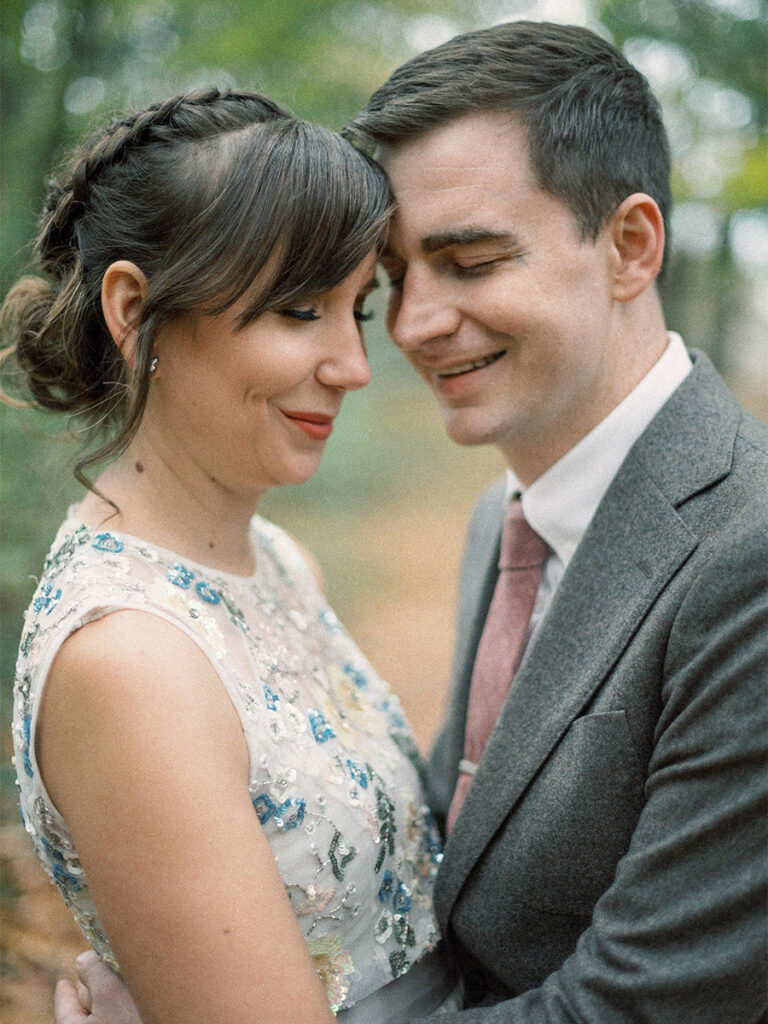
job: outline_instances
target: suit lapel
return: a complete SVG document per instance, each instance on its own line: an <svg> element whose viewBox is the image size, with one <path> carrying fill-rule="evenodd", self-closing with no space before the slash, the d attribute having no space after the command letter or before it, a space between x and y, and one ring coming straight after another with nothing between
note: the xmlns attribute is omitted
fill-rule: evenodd
<svg viewBox="0 0 768 1024"><path fill-rule="evenodd" d="M435 895L442 927L446 928L450 910L467 876L548 755L609 674L663 588L695 548L697 543L674 507L729 471L735 425L718 416L715 434L708 405L734 405L730 397L707 403L713 381L725 391L708 363L699 367L695 378L676 393L626 459L592 521L560 585L493 732L447 847ZM702 434L709 442L702 453Z"/></svg>

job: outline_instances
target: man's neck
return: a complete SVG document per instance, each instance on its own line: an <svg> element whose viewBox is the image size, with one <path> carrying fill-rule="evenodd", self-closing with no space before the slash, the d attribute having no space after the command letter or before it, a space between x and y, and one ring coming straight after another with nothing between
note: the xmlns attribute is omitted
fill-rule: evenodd
<svg viewBox="0 0 768 1024"><path fill-rule="evenodd" d="M613 343L605 351L613 356L604 385L576 409L570 422L553 421L549 435L539 438L529 437L511 438L498 446L507 464L524 487L529 486L558 462L616 409L648 374L667 348L668 338L656 290L644 303L631 309L621 306L619 313L623 319Z"/></svg>

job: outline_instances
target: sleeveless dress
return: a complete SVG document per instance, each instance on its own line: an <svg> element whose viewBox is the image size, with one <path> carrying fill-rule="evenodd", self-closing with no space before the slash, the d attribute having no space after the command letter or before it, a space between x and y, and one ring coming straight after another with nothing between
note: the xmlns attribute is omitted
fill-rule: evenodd
<svg viewBox="0 0 768 1024"><path fill-rule="evenodd" d="M238 577L205 568L129 535L89 528L70 517L59 530L25 620L17 668L13 731L22 818L37 852L89 942L106 962L119 969L104 933L67 826L46 792L35 756L36 719L47 674L62 642L78 627L118 609L135 609L163 617L185 632L209 658L239 716L249 752L251 801L272 849L289 898L334 1012L374 1000L359 1019L387 1021L394 994L408 979L416 1004L431 990L428 1012L454 987L449 969L434 970L437 932L432 903L433 882L442 856L437 830L424 802L418 753L398 702L346 633L314 581L298 548L282 530L256 515L251 526L256 569L252 577ZM409 1009L409 996L397 1012ZM387 999L376 999L386 985Z"/></svg>

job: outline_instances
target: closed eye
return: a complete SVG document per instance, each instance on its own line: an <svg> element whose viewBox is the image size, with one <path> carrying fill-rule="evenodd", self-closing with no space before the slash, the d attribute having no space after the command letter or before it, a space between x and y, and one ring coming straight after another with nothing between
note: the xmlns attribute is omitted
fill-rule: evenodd
<svg viewBox="0 0 768 1024"><path fill-rule="evenodd" d="M519 260L524 261L527 254L526 250L519 248L489 255L486 259L479 253L473 258L468 254L456 255L450 265L450 269L460 276L478 276L492 271L497 267ZM461 263L461 258L468 261Z"/></svg>
<svg viewBox="0 0 768 1024"><path fill-rule="evenodd" d="M314 321L320 319L320 316L315 308L309 308L305 309L299 308L284 308L279 310L280 315L306 322Z"/></svg>
<svg viewBox="0 0 768 1024"><path fill-rule="evenodd" d="M372 320L375 315L373 311L354 310L354 315L355 319L359 322L368 322Z"/></svg>
<svg viewBox="0 0 768 1024"><path fill-rule="evenodd" d="M481 275L500 263L503 259L495 258L493 259L467 265L458 263L454 264L454 271L463 276Z"/></svg>

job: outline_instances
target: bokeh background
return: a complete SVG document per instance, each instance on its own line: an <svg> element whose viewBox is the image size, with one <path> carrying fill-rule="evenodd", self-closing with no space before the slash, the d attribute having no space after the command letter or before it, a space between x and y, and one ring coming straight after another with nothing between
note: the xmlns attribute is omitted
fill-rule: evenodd
<svg viewBox="0 0 768 1024"><path fill-rule="evenodd" d="M708 352L746 406L768 421L768 3L764 0L386 0L227 0L3 0L0 9L0 123L2 127L0 285L3 294L24 268L44 192L44 179L71 142L108 115L205 84L258 88L310 119L339 129L393 69L412 54L465 30L519 18L580 23L610 37L649 78L663 105L674 157L673 257L664 296L668 322L691 344ZM494 452L457 449L446 440L429 395L383 333L382 304L368 332L375 382L349 398L321 469L309 484L268 496L263 510L314 550L322 564L333 603L370 658L400 694L423 747L427 748L440 716L450 659L455 575L472 496L502 468ZM2 502L0 545L0 894L3 919L0 952L0 1014L7 1024L51 1024L52 985L84 945L56 892L38 867L18 820L9 735L13 667L22 618L48 545L66 506L79 495L70 471L81 442L67 425L42 413L0 406L0 482Z"/></svg>

